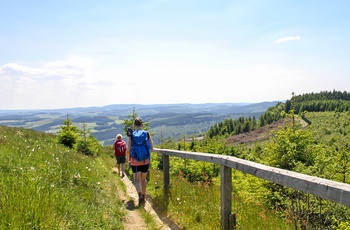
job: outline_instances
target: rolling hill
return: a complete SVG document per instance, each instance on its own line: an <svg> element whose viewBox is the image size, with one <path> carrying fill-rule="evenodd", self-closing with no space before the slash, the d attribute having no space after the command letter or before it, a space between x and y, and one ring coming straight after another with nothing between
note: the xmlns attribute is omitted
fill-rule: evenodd
<svg viewBox="0 0 350 230"><path fill-rule="evenodd" d="M94 136L100 141L102 145L111 145L117 133L123 133L122 119L128 119L128 115L132 114L133 110L146 121L150 123L150 131L154 133L153 138L156 143L160 143L161 138L166 139L170 138L177 139L184 135L188 136L197 135L206 131L214 124L224 119L229 118L235 119L241 116L253 116L257 117L264 113L268 108L276 105L278 101L271 102L251 103L218 103L196 104L158 104L152 105L130 104L117 104L100 107L86 107L40 110L0 110L0 125L33 129L39 131L56 134L60 129L68 115L75 125L80 126L85 123Z"/></svg>

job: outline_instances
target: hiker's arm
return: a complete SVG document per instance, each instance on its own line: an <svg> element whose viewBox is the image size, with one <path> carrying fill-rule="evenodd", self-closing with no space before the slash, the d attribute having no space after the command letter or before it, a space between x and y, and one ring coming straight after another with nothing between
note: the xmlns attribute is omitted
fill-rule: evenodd
<svg viewBox="0 0 350 230"><path fill-rule="evenodd" d="M151 150L153 150L153 143L151 135L149 135L149 141Z"/></svg>
<svg viewBox="0 0 350 230"><path fill-rule="evenodd" d="M130 161L130 156L131 142L131 137L129 137L128 140L126 152L126 160L129 161Z"/></svg>

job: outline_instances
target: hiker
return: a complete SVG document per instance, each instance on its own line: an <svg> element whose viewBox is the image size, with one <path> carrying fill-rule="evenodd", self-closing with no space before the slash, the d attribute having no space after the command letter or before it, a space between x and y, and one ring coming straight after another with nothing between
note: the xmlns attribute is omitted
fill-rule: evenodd
<svg viewBox="0 0 350 230"><path fill-rule="evenodd" d="M125 171L126 153L127 148L126 144L124 140L122 140L122 136L121 134L117 134L116 136L116 140L113 145L114 153L116 159L116 163L118 170L118 174L123 178L125 175Z"/></svg>
<svg viewBox="0 0 350 230"><path fill-rule="evenodd" d="M145 200L146 188L147 183L146 179L149 167L150 161L150 152L153 148L153 144L151 136L149 132L143 130L143 122L141 118L136 118L134 121L134 130L130 136L129 134L127 153L127 157L131 167L133 173L134 179L134 183L139 196L139 206L144 204Z"/></svg>

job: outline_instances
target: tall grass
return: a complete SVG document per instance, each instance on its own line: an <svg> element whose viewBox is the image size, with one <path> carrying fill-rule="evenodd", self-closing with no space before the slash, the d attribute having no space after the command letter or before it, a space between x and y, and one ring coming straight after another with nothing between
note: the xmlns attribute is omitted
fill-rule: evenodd
<svg viewBox="0 0 350 230"><path fill-rule="evenodd" d="M121 201L116 194L118 189L115 182L116 178L111 172L110 168L114 161L107 149L98 158L86 157L56 143L55 136L26 129L4 127L0 126L0 229L123 229L122 220L125 214L125 209ZM220 189L218 185L212 184L198 184L190 183L181 177L171 177L171 192L164 197L162 172L152 169L147 191L153 198L154 204L184 229L220 229ZM233 207L237 217L237 229L292 229L292 227L283 220L253 201L240 197L234 196Z"/></svg>
<svg viewBox="0 0 350 230"><path fill-rule="evenodd" d="M163 186L163 179L162 172L152 168L150 179L148 183L148 192L153 198L153 203L162 214L167 216L179 224L182 229L220 229L220 188L218 184L189 183L186 179L176 176L171 176L170 180L171 184L169 194L164 193ZM236 229L252 230L261 229L265 230L290 229L294 229L293 225L270 210L267 209L258 203L246 197L239 197L234 193L232 207L233 211L236 215Z"/></svg>
<svg viewBox="0 0 350 230"><path fill-rule="evenodd" d="M54 136L48 134L36 132L32 130L4 127L0 126L0 216L0 229L123 229L122 220L124 213L124 209L121 200L115 195L117 190L110 171L110 166L106 165L108 155L97 158L89 158L57 144Z"/></svg>

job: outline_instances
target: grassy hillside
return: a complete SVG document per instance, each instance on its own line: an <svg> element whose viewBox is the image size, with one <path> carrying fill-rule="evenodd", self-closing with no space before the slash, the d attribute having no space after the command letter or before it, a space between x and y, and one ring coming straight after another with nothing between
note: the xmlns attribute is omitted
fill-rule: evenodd
<svg viewBox="0 0 350 230"><path fill-rule="evenodd" d="M308 112L305 116L310 123L311 130L315 133L317 140L328 145L335 146L339 148L344 148L348 149L350 146L350 140L349 136L350 134L350 112Z"/></svg>
<svg viewBox="0 0 350 230"><path fill-rule="evenodd" d="M57 144L53 135L26 129L4 127L0 125L0 192L1 196L0 203L0 229L119 229L123 228L121 221L124 214L122 203L115 194L117 189L114 178L110 171L111 160L109 155L105 154L97 158L89 158Z"/></svg>
<svg viewBox="0 0 350 230"><path fill-rule="evenodd" d="M304 128L308 128L312 131L315 136L316 140L321 143L332 146L336 146L340 148L348 148L350 145L350 140L348 135L350 135L350 112L338 112L331 111L327 112L307 112L304 116L305 121L301 117L297 118L297 124L301 123ZM232 136L226 138L226 142L230 145L249 144L247 145L255 144L258 142L264 143L263 142L268 140L270 132L277 129L285 124L285 120L280 120L269 125L264 126L250 132L236 135Z"/></svg>
<svg viewBox="0 0 350 230"><path fill-rule="evenodd" d="M348 137L350 130L350 112L333 112L309 112L305 114L305 121L296 114L294 127L291 118L277 121L252 131L228 137L223 135L201 141L195 140L188 142L164 143L164 147L189 151L214 153L233 156L302 173L345 183L350 183L350 142ZM251 226L254 230L260 225L254 225L255 220L262 225L266 222L258 217L247 219L247 213L260 215L265 212L265 208L276 212L274 217L281 216L287 219L295 229L350 229L350 208L342 205L271 183L234 171L234 201L239 219L238 226L243 227ZM177 188L184 185L185 181L190 181L202 189L217 189L218 172L219 168L211 164L183 159L170 159L171 173L176 177L171 180ZM195 198L183 199L184 194L176 188L171 188L172 195L180 202L170 209L175 211L174 215L181 215L181 206L187 206L183 203L190 202L189 208L193 214L192 221L198 219L202 220L208 215L205 211L197 214L195 208L191 209L192 202ZM269 219L269 223L275 221L273 226L285 224L281 229L287 229L288 225L282 221ZM207 199L205 193L198 196ZM215 192L207 191L215 197ZM264 229L274 229L264 225ZM183 180L176 179L179 174ZM208 185L202 188L203 184ZM262 208L259 212L258 207ZM212 209L216 209L213 205Z"/></svg>
<svg viewBox="0 0 350 230"><path fill-rule="evenodd" d="M53 135L26 129L4 127L0 125L0 156L2 160L0 164L0 193L5 194L0 201L0 229L6 229L10 228L17 229L39 228L46 229L73 229L77 228L92 229L101 229L122 228L121 221L124 215L121 201L115 195L117 189L109 167L114 164L114 160L110 156L110 149L105 148L101 156L94 158L84 156L57 144ZM172 159L172 167L179 170L172 178L171 196L163 197L161 174L153 169L149 183L149 193L154 198L154 202L163 212L185 228L192 229L212 229L218 225L219 217L218 201L220 193L215 178L210 177L209 172L216 168L211 164L204 164L186 160ZM256 229L260 227L264 229L293 229L293 225L284 219L286 213L276 214L263 205L262 196L268 192L263 186L265 182L248 175L238 172L234 172L234 192L233 211L237 213L238 227ZM342 149L348 152L349 140L347 136L350 131L350 114L346 112L311 112L304 115L310 124L307 129L311 130L315 136L316 142L325 144L335 150ZM219 153L226 153L232 150L237 154L240 150L243 157L248 156L252 158L263 157L264 146L268 137L269 131L274 130L283 123L274 123L262 131L256 130L245 134L236 139L230 139L236 148L221 147L221 140L213 141L213 148ZM349 175L349 170L345 173L331 170L336 167L338 159L329 157L327 170L330 179L341 180L343 175ZM191 168L208 179L206 183L188 183L185 178ZM326 204L322 202L316 210L325 210ZM184 165L187 170L182 170L178 165ZM159 163L152 161L152 165L156 167ZM202 146L203 152L210 152ZM339 209L346 214L347 209ZM159 159L153 155L154 160Z"/></svg>
<svg viewBox="0 0 350 230"><path fill-rule="evenodd" d="M0 156L2 160L0 164L0 193L5 194L0 200L0 229L123 229L122 220L126 212L121 201L115 194L123 187L118 187L114 180L118 180L109 168L114 164L114 160L111 156L111 148L105 148L101 156L94 158L85 156L77 153L56 143L55 136L49 134L28 129L6 127L0 126ZM163 182L159 171L152 170L148 191L153 198L154 204L164 212L167 208L165 215L170 217L181 226L188 229L215 229L219 224L219 188L215 186L210 186L188 183L181 179L172 178L173 185L172 195L164 197L164 193L160 192L159 185ZM238 218L240 226L255 228L263 223L264 229L273 229L277 226L284 229L290 229L288 224L265 208L251 205L247 209L245 201L236 199L235 209L239 212ZM206 202L202 202L205 196ZM260 212L264 217L259 216Z"/></svg>

